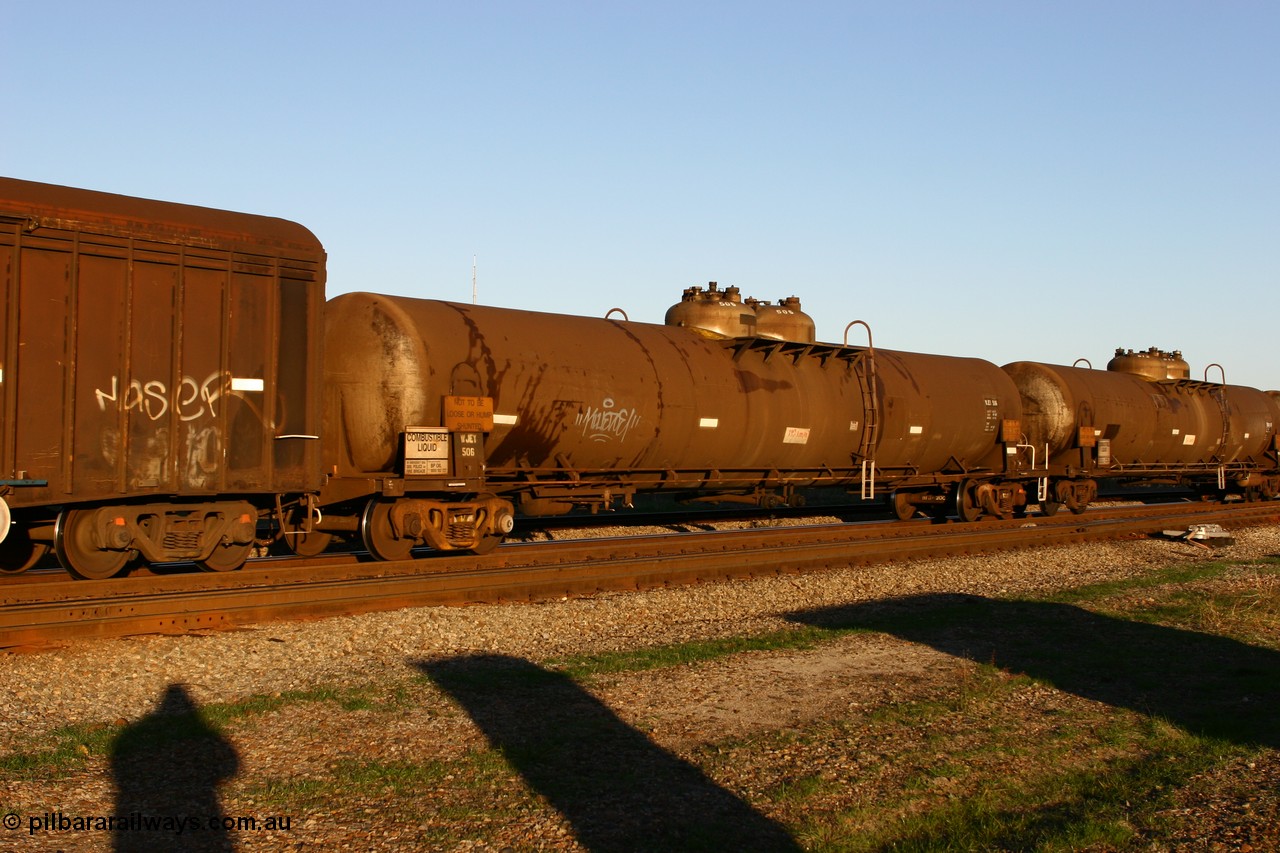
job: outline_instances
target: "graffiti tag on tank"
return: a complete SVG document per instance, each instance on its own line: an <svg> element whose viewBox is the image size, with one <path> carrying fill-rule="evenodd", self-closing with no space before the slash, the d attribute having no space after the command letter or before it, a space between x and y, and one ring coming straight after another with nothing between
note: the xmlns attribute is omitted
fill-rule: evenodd
<svg viewBox="0 0 1280 853"><path fill-rule="evenodd" d="M642 418L634 408L617 407L613 398L605 398L599 407L587 406L576 415L574 425L580 427L584 436L595 442L623 441L633 428L641 422Z"/></svg>

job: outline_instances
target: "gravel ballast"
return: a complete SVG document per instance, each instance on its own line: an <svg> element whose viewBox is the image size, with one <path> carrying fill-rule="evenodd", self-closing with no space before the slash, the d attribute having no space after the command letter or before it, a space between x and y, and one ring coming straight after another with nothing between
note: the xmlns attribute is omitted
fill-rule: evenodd
<svg viewBox="0 0 1280 853"><path fill-rule="evenodd" d="M709 849L669 842L695 830L731 849L823 849L825 833L857 819L845 849L873 825L894 824L918 806L940 810L1017 778L1053 777L1063 756L1021 752L1023 743L1049 744L1069 730L1080 746L1069 758L1095 769L1112 758L1113 743L1094 743L1093 731L1140 730L1145 712L1022 679L1016 672L980 673L980 661L877 630L829 637L817 645L714 656L691 663L601 674L577 683L557 670L555 658L705 640L767 635L804 626L804 615L902 596L960 593L995 601L1144 576L1166 566L1218 559L1244 561L1280 554L1280 530L1260 528L1235 532L1236 544L1218 551L1155 538L795 574L514 605L421 608L308 622L261 624L230 632L80 642L57 650L6 655L0 686L0 758L17 755L0 780L0 850L480 850ZM1142 849L1252 852L1280 844L1280 759L1265 748L1190 780L1161 809L1172 825ZM259 821L223 834L61 824L76 820L164 820ZM212 728L188 710L208 709ZM286 817L283 829L263 822Z"/></svg>
<svg viewBox="0 0 1280 853"><path fill-rule="evenodd" d="M340 687L420 675L415 663L429 658L491 652L530 660L773 631L794 626L785 614L802 610L920 593L955 592L997 597L1030 593L1128 577L1168 563L1211 558L1212 553L1200 547L1153 539L1080 545L761 578L525 604L419 608L307 622L262 624L234 631L182 636L146 636L83 642L50 651L6 655L0 679L0 744L6 746L67 724L137 719L152 711L169 684L184 684L198 705L324 685ZM1236 544L1221 553L1234 560L1280 553L1280 530L1257 528L1235 532Z"/></svg>

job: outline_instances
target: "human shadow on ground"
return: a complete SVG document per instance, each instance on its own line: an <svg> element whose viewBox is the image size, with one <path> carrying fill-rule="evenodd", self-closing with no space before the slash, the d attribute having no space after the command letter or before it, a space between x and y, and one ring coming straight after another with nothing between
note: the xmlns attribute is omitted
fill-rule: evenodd
<svg viewBox="0 0 1280 853"><path fill-rule="evenodd" d="M877 602L791 613L792 621L830 629L865 629L883 632L963 658L1040 679L1075 695L1167 720L1191 732L1247 745L1280 748L1280 652L1214 635L1116 618L1061 603L998 600L972 595L950 594L911 596Z"/></svg>
<svg viewBox="0 0 1280 853"><path fill-rule="evenodd" d="M215 853L235 850L234 839L223 822L225 816L218 797L218 785L236 774L240 760L232 744L201 720L198 707L182 685L172 684L166 689L155 712L124 728L111 746L110 765L117 792L114 814L113 845L114 851L194 851L198 853Z"/></svg>
<svg viewBox="0 0 1280 853"><path fill-rule="evenodd" d="M578 842L595 853L622 853L626 851L797 851L801 849L786 831L707 777L700 769L658 746L566 676L515 657L482 655L421 662L419 666L433 682L459 702L485 735L536 792L547 799L572 825Z"/></svg>

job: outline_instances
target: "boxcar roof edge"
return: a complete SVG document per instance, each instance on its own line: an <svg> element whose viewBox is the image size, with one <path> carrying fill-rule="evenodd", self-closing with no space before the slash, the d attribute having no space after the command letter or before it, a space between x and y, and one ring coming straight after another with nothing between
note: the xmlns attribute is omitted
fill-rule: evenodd
<svg viewBox="0 0 1280 853"><path fill-rule="evenodd" d="M70 228L87 232L115 235L138 235L161 242L192 245L228 242L244 245L270 247L284 254L298 253L323 258L323 247L313 233L302 225L285 219L35 182L0 176L0 216L27 217L40 226Z"/></svg>

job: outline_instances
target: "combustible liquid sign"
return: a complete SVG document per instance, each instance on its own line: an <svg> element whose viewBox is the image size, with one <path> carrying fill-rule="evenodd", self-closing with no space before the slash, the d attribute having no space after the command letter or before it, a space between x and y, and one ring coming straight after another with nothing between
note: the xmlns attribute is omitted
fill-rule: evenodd
<svg viewBox="0 0 1280 853"><path fill-rule="evenodd" d="M411 428L405 431L405 442L404 453L406 477L449 476L449 432L434 428Z"/></svg>

